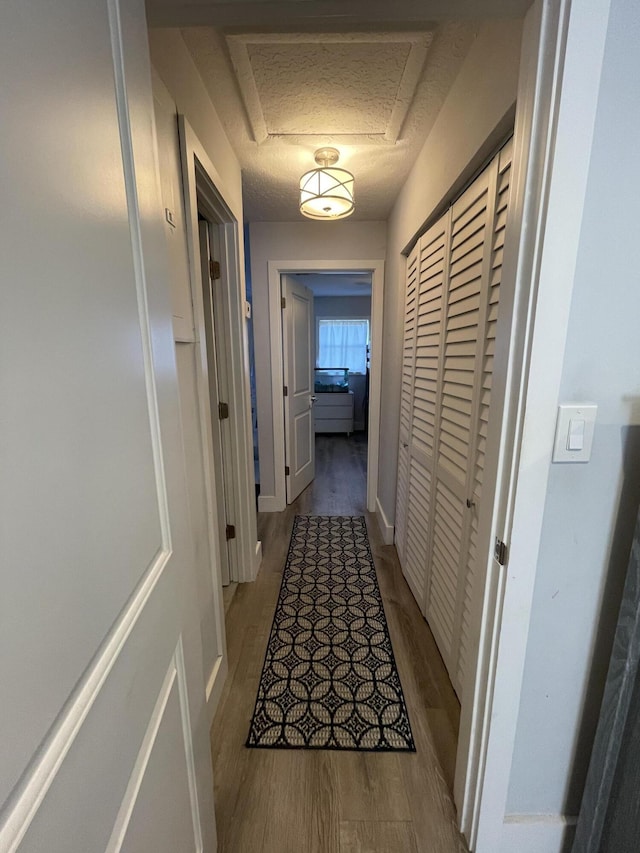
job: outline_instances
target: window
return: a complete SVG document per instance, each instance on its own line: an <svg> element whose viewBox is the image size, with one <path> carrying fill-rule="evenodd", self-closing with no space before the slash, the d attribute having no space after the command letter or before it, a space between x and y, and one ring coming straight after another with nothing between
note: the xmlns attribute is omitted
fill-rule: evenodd
<svg viewBox="0 0 640 853"><path fill-rule="evenodd" d="M367 355L366 351L369 340L369 319L318 319L317 366L326 368L337 367L347 367L351 373L365 374L367 363Z"/></svg>

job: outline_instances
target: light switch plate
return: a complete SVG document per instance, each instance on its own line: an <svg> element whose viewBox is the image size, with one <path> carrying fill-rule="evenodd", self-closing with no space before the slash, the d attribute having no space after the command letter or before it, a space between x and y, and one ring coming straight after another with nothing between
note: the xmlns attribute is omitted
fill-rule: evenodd
<svg viewBox="0 0 640 853"><path fill-rule="evenodd" d="M590 460L597 409L597 405L592 403L569 403L559 405L552 461L563 463L584 463ZM584 429L581 449L570 449L570 433L572 420L575 426L580 421L584 421Z"/></svg>

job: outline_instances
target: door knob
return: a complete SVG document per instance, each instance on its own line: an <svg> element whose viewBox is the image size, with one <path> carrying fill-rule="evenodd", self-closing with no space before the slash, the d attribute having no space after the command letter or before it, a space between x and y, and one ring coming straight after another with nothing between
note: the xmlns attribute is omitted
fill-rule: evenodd
<svg viewBox="0 0 640 853"><path fill-rule="evenodd" d="M317 399L317 398L315 395L311 395L310 398L310 407L311 409L314 405Z"/></svg>
<svg viewBox="0 0 640 853"><path fill-rule="evenodd" d="M467 508L471 508L475 506L475 501L469 498L466 499L466 504Z"/></svg>

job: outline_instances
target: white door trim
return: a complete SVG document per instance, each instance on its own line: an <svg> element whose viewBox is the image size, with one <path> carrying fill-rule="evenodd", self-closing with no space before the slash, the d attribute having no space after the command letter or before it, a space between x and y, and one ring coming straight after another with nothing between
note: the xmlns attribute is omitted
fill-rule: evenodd
<svg viewBox="0 0 640 853"><path fill-rule="evenodd" d="M380 418L382 343L384 261L377 259L359 260L312 260L284 261L274 260L268 262L270 340L275 478L275 496L267 496L264 500L259 497L259 509L264 512L281 511L286 508L285 433L283 396L284 374L282 357L283 349L281 314L281 274L308 273L318 271L350 272L359 271L370 273L372 281L370 387L367 477L367 508L371 513L376 511Z"/></svg>
<svg viewBox="0 0 640 853"><path fill-rule="evenodd" d="M490 545L495 535L510 545L507 568L499 567L487 550L487 575L476 597L481 630L477 665L473 670L473 700L463 712L455 789L462 829L475 853L506 853L512 850L513 835L506 811L527 647L527 643L569 315L597 104L610 0L570 5L569 0L537 0L526 18L519 96L520 141L516 140L514 194L520 195L519 238L511 249L510 274L516 278L509 352L496 353L496 369L505 371L504 416L492 449L497 488L485 533ZM561 846L545 846L540 835L534 848L558 852Z"/></svg>
<svg viewBox="0 0 640 853"><path fill-rule="evenodd" d="M219 223L221 244L221 265L225 270L227 285L224 294L224 319L229 345L229 396L231 439L233 451L230 475L234 482L234 514L237 542L237 560L230 566L231 580L242 582L255 580L260 563L261 550L257 541L257 525L255 505L255 487L250 410L249 374L247 360L246 302L243 265L241 261L240 230L237 217L233 211L222 180L186 119L182 115L178 116L185 200L187 236L196 341L199 347L199 392L201 399L201 419L211 546L217 562L212 569L217 577L220 573L219 552L221 545L215 526L217 520L214 471L210 468L213 460L206 350L198 230L198 205L205 206L205 212Z"/></svg>
<svg viewBox="0 0 640 853"><path fill-rule="evenodd" d="M213 442L213 457L211 466L214 470L218 522L217 531L220 544L220 568L223 585L230 583L231 549L226 541L226 523L231 521L234 509L231 499L233 492L232 478L228 474L232 469L228 445L231 439L223 433L223 423L219 417L219 401L228 399L226 363L221 366L218 355L224 347L216 336L221 324L215 317L222 311L214 292L216 284L211 282L210 259L220 257L218 231L219 225L206 218L199 221L199 242L203 288L202 297L206 338L207 371L210 411L209 423ZM204 449L204 434L200 428L201 443ZM221 388L221 377L224 381L224 388ZM196 345L200 349L199 341Z"/></svg>

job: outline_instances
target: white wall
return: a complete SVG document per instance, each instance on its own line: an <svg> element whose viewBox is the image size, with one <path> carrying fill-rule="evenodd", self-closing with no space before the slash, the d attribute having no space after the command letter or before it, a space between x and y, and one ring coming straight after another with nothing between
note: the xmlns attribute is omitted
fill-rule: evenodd
<svg viewBox="0 0 640 853"><path fill-rule="evenodd" d="M386 516L391 522L395 516L395 504L400 394L400 368L404 290L405 258L400 254L421 230L425 223L479 167L503 139L511 126L516 95L520 55L521 21L489 22L482 26L433 127L394 206L388 225L388 249L385 270L384 337L382 391L382 410L379 470L379 501Z"/></svg>
<svg viewBox="0 0 640 853"><path fill-rule="evenodd" d="M634 522L640 498L640 243L637 236L640 219L640 162L637 156L637 141L640 136L640 64L637 60L637 45L640 38L640 8L635 0L613 0L606 46L563 369L560 402L592 400L600 406L590 464L552 465L550 470L508 804L509 814L575 815L578 811L593 739Z"/></svg>
<svg viewBox="0 0 640 853"><path fill-rule="evenodd" d="M298 222L259 222L250 224L250 244L256 381L257 395L260 481L260 497L275 496L274 443L274 431L271 366L273 358L281 358L280 353L272 354L270 350L269 323L269 311L268 262L278 260L376 260L385 258L386 222L342 222L330 223L302 221Z"/></svg>
<svg viewBox="0 0 640 853"><path fill-rule="evenodd" d="M154 95L162 193L165 206L171 208L177 227L165 224L171 271L172 301L176 338L184 340L193 340L193 325L182 178L176 114L184 114L216 170L217 188L233 212L239 223L243 222L242 207L242 186L240 165L227 138L218 116L179 31L171 29L149 30L150 53L154 72ZM186 317L187 323L180 323L179 317ZM240 241L244 233L240 227Z"/></svg>
<svg viewBox="0 0 640 853"><path fill-rule="evenodd" d="M314 308L316 324L316 343L317 341L317 326L319 319L330 319L334 318L347 319L370 319L371 313L371 296L337 296L333 297L314 297ZM349 375L349 387L354 393L354 429L363 431L365 423L363 406L366 388L366 375Z"/></svg>

